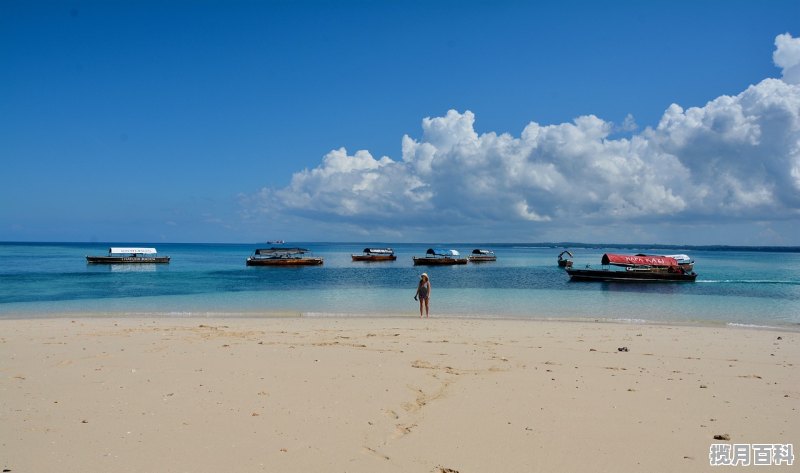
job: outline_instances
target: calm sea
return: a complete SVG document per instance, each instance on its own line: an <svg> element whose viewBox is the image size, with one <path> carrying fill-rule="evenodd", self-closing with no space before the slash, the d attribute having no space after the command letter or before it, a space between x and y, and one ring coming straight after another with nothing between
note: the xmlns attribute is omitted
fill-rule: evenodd
<svg viewBox="0 0 800 473"><path fill-rule="evenodd" d="M173 257L169 265L87 265L85 255L105 255L110 244L46 243L0 243L0 318L104 313L119 316L204 317L234 315L257 316L418 315L418 304L412 299L420 272L429 273L432 284L431 314L455 317L486 317L541 318L725 324L800 327L800 252L738 251L723 249L573 248L575 267L598 266L604 252L665 254L686 253L695 258L698 277L695 283L606 283L572 282L555 261L563 248L504 244L461 245L302 243L291 242L325 258L324 266L286 268L245 266L245 260L257 245L221 244L158 244L159 254ZM495 249L497 262L446 267L414 267L411 256L422 256L429 245L459 249L464 255L477 247ZM367 246L393 246L399 259L393 263L353 263L350 256Z"/></svg>

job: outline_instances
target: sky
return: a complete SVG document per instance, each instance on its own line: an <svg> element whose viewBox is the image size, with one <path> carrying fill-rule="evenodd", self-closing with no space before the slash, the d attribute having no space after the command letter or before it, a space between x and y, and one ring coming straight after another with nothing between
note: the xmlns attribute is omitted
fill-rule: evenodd
<svg viewBox="0 0 800 473"><path fill-rule="evenodd" d="M800 245L800 2L792 1L456 1L55 1L1 0L0 15L0 241L175 242L350 241L387 242L535 242L648 243L687 245Z"/></svg>

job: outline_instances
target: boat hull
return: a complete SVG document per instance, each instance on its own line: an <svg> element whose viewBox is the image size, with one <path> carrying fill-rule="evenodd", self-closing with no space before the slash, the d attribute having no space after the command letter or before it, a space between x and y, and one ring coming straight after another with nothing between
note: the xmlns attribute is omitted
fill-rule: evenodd
<svg viewBox="0 0 800 473"><path fill-rule="evenodd" d="M476 256L472 255L467 259L471 262L479 263L482 262L492 262L496 261L496 256Z"/></svg>
<svg viewBox="0 0 800 473"><path fill-rule="evenodd" d="M321 265L323 264L323 258L276 258L272 259L268 258L255 258L249 257L246 262L246 266L298 266Z"/></svg>
<svg viewBox="0 0 800 473"><path fill-rule="evenodd" d="M127 257L105 256L86 256L87 263L92 264L149 264L158 263L162 264L170 262L170 256L160 257Z"/></svg>
<svg viewBox="0 0 800 473"><path fill-rule="evenodd" d="M623 271L607 270L585 269L574 269L567 267L566 271L573 281L608 281L631 282L692 282L696 280L697 273L683 273L663 271Z"/></svg>
<svg viewBox="0 0 800 473"><path fill-rule="evenodd" d="M394 261L397 259L396 255L351 255L353 261L363 261L367 262L380 261Z"/></svg>
<svg viewBox="0 0 800 473"><path fill-rule="evenodd" d="M438 257L435 258L431 257L412 257L414 265L427 265L431 266L446 265L460 265L465 264L469 261L465 258L460 258Z"/></svg>

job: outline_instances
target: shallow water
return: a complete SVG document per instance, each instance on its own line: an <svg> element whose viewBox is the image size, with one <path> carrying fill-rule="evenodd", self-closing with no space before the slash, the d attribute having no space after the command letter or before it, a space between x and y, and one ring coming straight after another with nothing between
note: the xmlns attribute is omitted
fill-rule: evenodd
<svg viewBox="0 0 800 473"><path fill-rule="evenodd" d="M245 266L245 260L256 246L228 244L158 244L159 253L173 257L169 265L86 265L85 255L103 255L111 244L1 243L0 248L0 317L33 317L75 313L106 313L193 317L230 314L263 315L297 314L314 315L414 315L419 305L412 299L420 272L429 273L433 288L431 304L432 314L471 317L526 317L661 322L743 324L765 326L800 325L800 253L788 252L679 249L668 250L588 248L573 248L575 267L598 266L603 253L687 253L695 259L698 278L695 283L613 283L571 282L565 272L555 264L561 248L520 245L444 245L468 253L475 247L495 249L497 262L446 267L414 267L411 257L423 255L428 247L442 245L393 244L398 257L396 262L368 263L351 261L350 255L375 244L298 243L325 259L324 266L286 268Z"/></svg>

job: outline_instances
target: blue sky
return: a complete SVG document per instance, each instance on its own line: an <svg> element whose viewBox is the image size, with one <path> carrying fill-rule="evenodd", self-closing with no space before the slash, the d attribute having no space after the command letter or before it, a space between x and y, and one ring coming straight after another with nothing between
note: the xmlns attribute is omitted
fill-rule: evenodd
<svg viewBox="0 0 800 473"><path fill-rule="evenodd" d="M333 241L558 241L800 245L800 136L797 107L800 85L791 78L798 60L800 1L513 2L423 1L396 2L0 1L0 156L5 170L0 177L0 241L256 242L271 239Z"/></svg>

